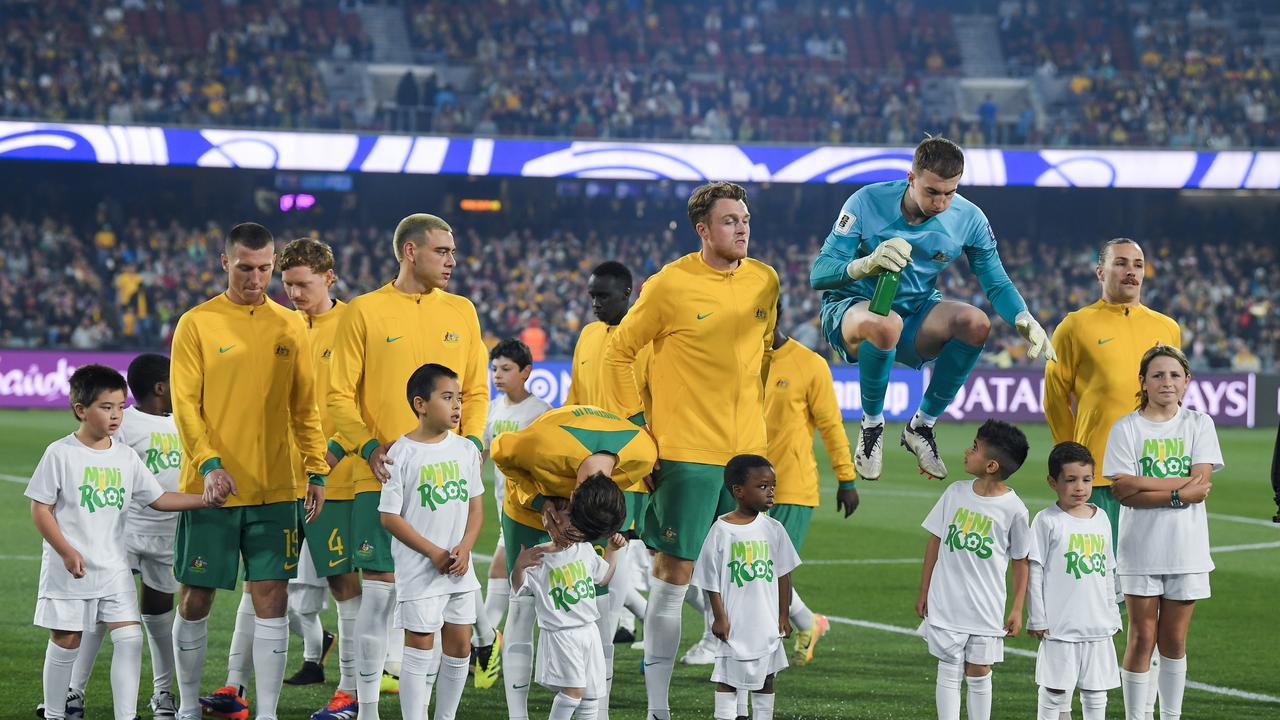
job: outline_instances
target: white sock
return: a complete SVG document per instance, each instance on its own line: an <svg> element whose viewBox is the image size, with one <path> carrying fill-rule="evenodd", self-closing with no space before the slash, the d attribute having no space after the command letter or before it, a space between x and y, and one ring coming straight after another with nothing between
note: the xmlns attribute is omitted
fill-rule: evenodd
<svg viewBox="0 0 1280 720"><path fill-rule="evenodd" d="M1149 681L1149 672L1130 672L1122 668L1120 671L1122 692L1125 710L1125 720L1142 720L1145 710L1147 688Z"/></svg>
<svg viewBox="0 0 1280 720"><path fill-rule="evenodd" d="M180 613L175 613L174 629L173 629L175 665L180 704L179 718L201 718L201 708L199 701L201 678L207 646L207 618L189 621L183 618Z"/></svg>
<svg viewBox="0 0 1280 720"><path fill-rule="evenodd" d="M774 711L775 693L767 693L751 692L751 716L753 720L772 720Z"/></svg>
<svg viewBox="0 0 1280 720"><path fill-rule="evenodd" d="M509 599L508 612L501 651L503 662L502 673L508 711L509 720L528 720L527 703L532 672L533 652L533 631L535 619L534 601L532 597L513 597Z"/></svg>
<svg viewBox="0 0 1280 720"><path fill-rule="evenodd" d="M507 609L510 595L510 583L508 578L487 578L487 590L484 603L484 616L491 627L496 628L500 626L504 615Z"/></svg>
<svg viewBox="0 0 1280 720"><path fill-rule="evenodd" d="M79 648L62 648L50 640L47 645L43 669L43 690L45 714L46 720L63 720L65 716L65 705L73 667L80 652Z"/></svg>
<svg viewBox="0 0 1280 720"><path fill-rule="evenodd" d="M949 663L938 660L935 694L935 701L937 713L939 720L959 720L961 700L960 691L963 674L963 665L958 663Z"/></svg>
<svg viewBox="0 0 1280 720"><path fill-rule="evenodd" d="M402 666L404 643L404 630L393 627L393 615L389 615L387 619L386 640L386 651L382 669L389 674L398 678Z"/></svg>
<svg viewBox="0 0 1280 720"><path fill-rule="evenodd" d="M585 698L584 696L581 700L575 715L576 720L606 720L599 711L602 706L598 698Z"/></svg>
<svg viewBox="0 0 1280 720"><path fill-rule="evenodd" d="M1185 656L1177 659L1167 658L1161 654L1157 680L1159 691L1161 720L1176 720L1181 717L1183 698L1186 686L1187 660Z"/></svg>
<svg viewBox="0 0 1280 720"><path fill-rule="evenodd" d="M317 612L302 613L291 610L288 613L288 628L303 639L303 662L311 662L319 664L322 656L324 631Z"/></svg>
<svg viewBox="0 0 1280 720"><path fill-rule="evenodd" d="M403 718L417 718L425 720L433 686L436 682L439 666L439 654L433 650L426 650L405 646L403 657L400 680L400 704Z"/></svg>
<svg viewBox="0 0 1280 720"><path fill-rule="evenodd" d="M473 591L473 599L476 616L476 621L473 626L472 637L472 643L474 647L483 647L495 643L496 631L494 625L489 622L485 609L485 601L479 589Z"/></svg>
<svg viewBox="0 0 1280 720"><path fill-rule="evenodd" d="M1157 699L1162 694L1159 682L1161 656L1156 646L1152 652L1148 673L1148 684L1146 694L1144 713L1145 718L1154 718ZM1161 708L1163 711L1163 702Z"/></svg>
<svg viewBox="0 0 1280 720"><path fill-rule="evenodd" d="M570 720L577 709L581 703L580 699L568 697L562 692L558 692L554 698L549 718L549 720Z"/></svg>
<svg viewBox="0 0 1280 720"><path fill-rule="evenodd" d="M170 690L173 680L174 658L172 637L173 619L176 611L172 610L160 615L142 615L141 619L146 632L153 673L153 693Z"/></svg>
<svg viewBox="0 0 1280 720"><path fill-rule="evenodd" d="M115 718L120 719L131 720L137 716L137 701L140 682L143 640L142 628L138 625L127 625L115 629L110 632L113 648L110 676Z"/></svg>
<svg viewBox="0 0 1280 720"><path fill-rule="evenodd" d="M813 626L813 614L793 586L791 594L789 617L794 628L799 631L809 631Z"/></svg>
<svg viewBox="0 0 1280 720"><path fill-rule="evenodd" d="M966 710L968 720L990 720L992 704L992 672L980 677L966 676L965 680L967 688Z"/></svg>
<svg viewBox="0 0 1280 720"><path fill-rule="evenodd" d="M1108 698L1107 690L1081 690L1080 694L1083 720L1105 720L1106 709Z"/></svg>
<svg viewBox="0 0 1280 720"><path fill-rule="evenodd" d="M634 618L641 619L646 616L648 604L647 601L637 588L633 587L624 600L624 605ZM634 622L632 626L634 630Z"/></svg>
<svg viewBox="0 0 1280 720"><path fill-rule="evenodd" d="M683 588L685 592L684 601L694 608L700 613L705 613L708 608L704 593L699 589L690 585L678 586Z"/></svg>
<svg viewBox="0 0 1280 720"><path fill-rule="evenodd" d="M736 716L741 717L748 716L749 712L749 701L750 691L745 689L738 689L736 692Z"/></svg>
<svg viewBox="0 0 1280 720"><path fill-rule="evenodd" d="M883 425L885 421L883 413L878 414L864 414L861 423L861 427L872 427L878 425Z"/></svg>
<svg viewBox="0 0 1280 720"><path fill-rule="evenodd" d="M716 690L714 704L714 716L715 720L735 720L739 714L737 711L737 693L732 691L727 692Z"/></svg>
<svg viewBox="0 0 1280 720"><path fill-rule="evenodd" d="M627 594L623 601L622 611L619 613L618 622L618 627L634 634L636 629L635 624L636 616L626 604L632 595L639 596L633 588L631 592Z"/></svg>
<svg viewBox="0 0 1280 720"><path fill-rule="evenodd" d="M87 687L95 662L106 633L105 625L97 623L90 629L82 632L81 641L69 684L69 689L83 692Z"/></svg>
<svg viewBox="0 0 1280 720"><path fill-rule="evenodd" d="M936 422L938 418L935 416L929 415L919 410L913 415L910 423L911 427L922 427L920 426L932 427Z"/></svg>
<svg viewBox="0 0 1280 720"><path fill-rule="evenodd" d="M253 648L256 616L250 593L246 591L242 593L238 608L229 649L226 686L247 687L249 675L253 667Z"/></svg>
<svg viewBox="0 0 1280 720"><path fill-rule="evenodd" d="M255 623L255 631L252 651L254 664L255 676L256 716L258 720L275 720L278 703L286 670L289 635L288 620L285 616L276 618L258 618Z"/></svg>
<svg viewBox="0 0 1280 720"><path fill-rule="evenodd" d="M615 650L613 642L613 625L605 613L601 613L597 621L597 628L600 634L603 654L605 677L605 686L604 691L597 699L597 714L604 720L608 719L608 708L614 673L614 658ZM609 601L613 599L614 595L612 592L603 599ZM580 706L578 713L581 720L582 710Z"/></svg>
<svg viewBox="0 0 1280 720"><path fill-rule="evenodd" d="M1038 691L1038 720L1060 720L1060 716L1064 710L1064 698L1066 701L1066 708L1069 708L1070 696L1065 692L1052 692L1048 688L1041 686Z"/></svg>
<svg viewBox="0 0 1280 720"><path fill-rule="evenodd" d="M454 720L468 677L469 656L455 657L443 654L441 658L439 676L437 684L434 720Z"/></svg>
<svg viewBox="0 0 1280 720"><path fill-rule="evenodd" d="M360 720L378 720L378 708L381 677L385 660L386 626L395 602L394 584L380 581L362 580L362 597L355 625L357 641L356 664L358 673L357 682L357 694L360 706Z"/></svg>
<svg viewBox="0 0 1280 720"><path fill-rule="evenodd" d="M356 657L357 635L355 628L362 597L358 595L350 599L336 602L338 621L338 643L340 678L337 688L355 697L356 691Z"/></svg>
<svg viewBox="0 0 1280 720"><path fill-rule="evenodd" d="M659 720L670 719L669 688L680 639L682 619L681 614L688 586L668 583L656 577L650 579L650 602L645 619L644 652L645 681L648 707L647 714Z"/></svg>

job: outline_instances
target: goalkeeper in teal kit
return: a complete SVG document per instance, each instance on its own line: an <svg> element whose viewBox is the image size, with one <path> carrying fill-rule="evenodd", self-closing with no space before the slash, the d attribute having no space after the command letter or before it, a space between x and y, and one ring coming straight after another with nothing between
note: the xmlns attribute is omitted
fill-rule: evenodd
<svg viewBox="0 0 1280 720"><path fill-rule="evenodd" d="M823 334L848 362L858 363L863 416L854 461L861 478L878 480L883 467L884 399L894 361L915 368L934 362L932 375L919 407L900 437L900 443L915 455L921 471L941 480L948 473L938 451L932 425L954 398L980 356L991 327L986 312L960 301L943 300L936 286L937 276L963 251L997 315L1014 325L1029 344L1029 356L1057 359L1047 335L1028 309L1000 262L993 232L981 209L956 193L964 166L963 152L953 141L931 136L918 145L906 180L877 183L860 188L845 203L811 270L811 286L824 291L821 315ZM878 315L868 308L881 273L900 272L900 284L888 315Z"/></svg>

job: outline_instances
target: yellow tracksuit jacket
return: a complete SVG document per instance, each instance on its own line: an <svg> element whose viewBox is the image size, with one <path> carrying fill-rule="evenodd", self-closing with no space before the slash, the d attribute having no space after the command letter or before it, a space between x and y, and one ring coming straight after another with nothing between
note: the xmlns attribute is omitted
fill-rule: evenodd
<svg viewBox="0 0 1280 720"><path fill-rule="evenodd" d="M322 430L329 443L328 447L340 460L329 472L326 482L326 501L337 500L351 500L354 496L354 471L363 460L353 453L346 455L354 449L338 436L330 414L324 404L329 385L332 357L332 350L338 322L347 305L337 299L332 309L318 316L312 317L297 311L307 330L311 351L311 357L315 371L317 400L319 404ZM301 467L301 453L295 453L295 476L297 498L305 498L305 484L296 481L306 476Z"/></svg>

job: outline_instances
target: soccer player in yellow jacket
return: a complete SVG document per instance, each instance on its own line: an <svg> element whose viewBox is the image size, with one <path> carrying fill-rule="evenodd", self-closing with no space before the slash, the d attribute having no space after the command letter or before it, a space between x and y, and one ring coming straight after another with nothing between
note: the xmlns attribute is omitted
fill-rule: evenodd
<svg viewBox="0 0 1280 720"><path fill-rule="evenodd" d="M632 423L600 408L586 405L566 405L543 414L524 429L499 435L492 443L491 456L506 482L501 521L508 575L522 549L544 543L563 532L565 511L570 525L582 535L568 539L600 543L622 526L626 508L616 516L607 511L610 496L621 497L607 488L589 487L584 481L598 472L611 479L618 489L630 487L651 473L658 453L650 435ZM527 698L532 666L534 610L532 597L513 597L509 600L503 645L503 673L509 717L527 717ZM598 625L602 635L610 634L604 643L607 689L612 677L612 632L603 613ZM608 718L608 690L599 702L600 718Z"/></svg>
<svg viewBox="0 0 1280 720"><path fill-rule="evenodd" d="M395 605L391 536L382 526L378 506L382 484L389 476L385 456L390 444L417 425L417 419L405 395L405 384L414 371L425 363L437 363L457 372L462 389L462 415L458 431L480 447L488 406L487 356L475 307L468 299L445 291L454 269L456 247L451 226L440 217L416 213L403 219L396 228L392 246L400 267L395 281L353 299L340 318L334 343L327 408L339 436L347 440L367 463L356 466L351 529L354 567L362 571L362 600L356 624L359 714L362 720L377 720L379 690L386 646L386 618Z"/></svg>
<svg viewBox="0 0 1280 720"><path fill-rule="evenodd" d="M199 689L207 641L207 621L216 588L234 589L242 555L256 615L253 649L258 716L274 717L284 676L287 651L287 580L296 575L299 551L291 435L296 441L308 479L305 505L309 522L322 512L327 465L307 334L297 315L266 296L275 260L274 238L264 226L247 222L230 229L221 259L229 278L226 292L184 313L176 326L172 348L171 393L176 424L185 453L181 464L181 491L200 493L216 487L232 491L224 508L183 512L178 524L174 574L182 585L174 635L181 718L200 717ZM241 695L231 688L231 699Z"/></svg>
<svg viewBox="0 0 1280 720"><path fill-rule="evenodd" d="M859 499L855 485L856 472L834 389L833 377L828 363L819 355L786 335L782 329L782 311L779 303L779 322L773 337L773 354L766 390L766 426L769 438L767 457L775 469L777 480L775 503L768 513L783 525L798 553L804 544L813 511L819 504L819 476L814 447L814 431L818 430L829 455L838 484L836 496L837 506L847 519L857 508ZM790 607L790 618L796 634L792 660L797 666L807 665L812 659L816 644L829 627L827 617L809 610L793 586Z"/></svg>
<svg viewBox="0 0 1280 720"><path fill-rule="evenodd" d="M660 459L642 532L645 544L657 550L645 623L645 675L649 717L664 720L670 717L668 690L680 636L681 608L695 561L715 517L737 507L723 482L724 465L737 454L765 454L764 381L768 374L779 289L777 273L770 266L747 257L751 222L744 188L730 182L714 182L696 188L688 201L688 214L703 248L674 261L646 281L638 300L614 332L605 350L607 409L648 425L656 440ZM641 349L653 344L650 378L652 409L646 418L633 369Z"/></svg>
<svg viewBox="0 0 1280 720"><path fill-rule="evenodd" d="M1176 320L1140 304L1146 266L1142 248L1130 238L1116 238L1102 245L1095 271L1103 294L1097 302L1068 314L1055 329L1052 343L1059 356L1045 366L1044 411L1055 444L1072 440L1087 446L1094 458L1104 457L1108 435L1116 420L1136 408L1139 389L1139 366L1143 352L1158 343L1181 348L1180 328ZM1114 538L1118 533L1120 504L1112 497L1109 480L1099 474L1094 479L1090 502L1103 509L1110 518Z"/></svg>

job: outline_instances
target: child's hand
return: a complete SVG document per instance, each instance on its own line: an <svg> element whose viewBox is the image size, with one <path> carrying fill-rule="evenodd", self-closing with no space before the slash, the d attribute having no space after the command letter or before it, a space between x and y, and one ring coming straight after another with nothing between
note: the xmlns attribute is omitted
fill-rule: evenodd
<svg viewBox="0 0 1280 720"><path fill-rule="evenodd" d="M1204 501L1211 490L1212 484L1206 477L1198 477L1193 479L1181 488L1179 490L1179 499L1185 503L1199 503Z"/></svg>
<svg viewBox="0 0 1280 720"><path fill-rule="evenodd" d="M427 557L440 574L447 574L454 559L450 553L442 548L438 548Z"/></svg>
<svg viewBox="0 0 1280 720"><path fill-rule="evenodd" d="M548 548L542 545L526 548L522 545L514 566L521 569L527 569L541 564L543 555L547 552Z"/></svg>
<svg viewBox="0 0 1280 720"><path fill-rule="evenodd" d="M455 576L461 576L466 573L469 566L469 562L471 550L463 545L459 545L452 550L449 554L451 562L448 568L448 574Z"/></svg>
<svg viewBox="0 0 1280 720"><path fill-rule="evenodd" d="M85 561L83 557L78 551L73 548L68 555L63 556L64 567L74 578L79 579L84 577L86 573Z"/></svg>
<svg viewBox="0 0 1280 720"><path fill-rule="evenodd" d="M210 508L218 508L223 506L227 499L225 494L216 494L211 497L203 497L205 507Z"/></svg>
<svg viewBox="0 0 1280 720"><path fill-rule="evenodd" d="M1006 620L1005 627L1007 637L1016 637L1022 629L1022 620L1021 613L1017 611L1013 611L1008 616Z"/></svg>
<svg viewBox="0 0 1280 720"><path fill-rule="evenodd" d="M1047 630L1029 630L1027 631L1029 636L1036 638L1040 640L1043 640L1047 633Z"/></svg>
<svg viewBox="0 0 1280 720"><path fill-rule="evenodd" d="M609 541L610 546L615 550L623 549L628 543L627 539L620 533L615 532L610 536Z"/></svg>
<svg viewBox="0 0 1280 720"><path fill-rule="evenodd" d="M789 638L792 634L793 629L788 616L785 615L780 617L779 622L779 635L784 638Z"/></svg>
<svg viewBox="0 0 1280 720"><path fill-rule="evenodd" d="M727 642L730 629L729 622L726 616L718 616L713 620L711 628L713 635L722 641Z"/></svg>
<svg viewBox="0 0 1280 720"><path fill-rule="evenodd" d="M1111 483L1112 493L1117 501L1122 501L1142 490L1138 477L1131 475L1125 475L1121 474L1113 478Z"/></svg>
<svg viewBox="0 0 1280 720"><path fill-rule="evenodd" d="M918 599L915 607L916 607L917 616L924 620L928 615L927 600L927 595L921 595Z"/></svg>

